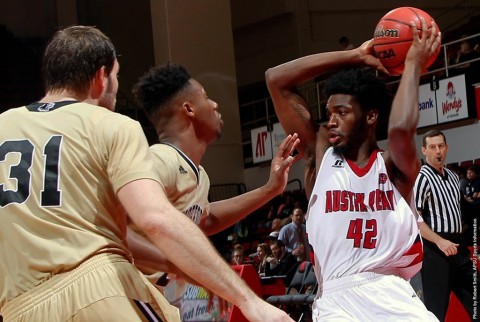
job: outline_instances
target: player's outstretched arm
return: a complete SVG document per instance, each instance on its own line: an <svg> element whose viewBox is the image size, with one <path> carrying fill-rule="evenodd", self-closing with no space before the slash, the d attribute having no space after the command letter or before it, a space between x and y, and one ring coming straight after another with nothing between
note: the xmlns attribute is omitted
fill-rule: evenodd
<svg viewBox="0 0 480 322"><path fill-rule="evenodd" d="M418 104L419 100L419 84L421 75L429 58L433 55L440 44L440 33L436 25L433 21L430 31L422 17L422 32L420 37L413 22L411 26L414 35L412 44L407 54L404 71L396 94L393 102L389 120L388 139L388 153L395 166L402 174L400 177L405 179L397 180L397 187L404 197L410 195L412 188L421 165L417 155L414 139L419 118Z"/></svg>
<svg viewBox="0 0 480 322"><path fill-rule="evenodd" d="M260 322L267 321L293 321L282 311L268 304L258 297L218 254L200 229L188 218L173 207L168 200L160 185L155 181L147 179L142 179L128 183L119 190L117 194L119 199L135 225L164 253L168 260L190 277L228 301L238 306L247 319Z"/></svg>
<svg viewBox="0 0 480 322"><path fill-rule="evenodd" d="M268 182L264 185L258 188L235 197L210 203L210 208L209 215L201 227L207 235L214 234L231 226L257 209L282 192L285 188L288 181L288 177L290 166L300 159L300 155L293 157L292 155L299 143L298 135L295 132L293 135L289 135L282 141L278 151L271 162L270 175Z"/></svg>

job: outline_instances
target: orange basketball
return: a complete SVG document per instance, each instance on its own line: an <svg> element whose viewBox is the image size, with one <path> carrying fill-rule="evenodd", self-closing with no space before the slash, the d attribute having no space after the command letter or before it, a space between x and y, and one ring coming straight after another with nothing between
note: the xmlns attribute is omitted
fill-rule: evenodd
<svg viewBox="0 0 480 322"><path fill-rule="evenodd" d="M415 22L417 29L420 35L422 29L420 17L423 17L429 29L433 20L429 14L419 9L412 7L399 7L389 12L381 18L375 29L373 42L375 53L385 68L393 75L401 75L403 71L405 59L412 42L413 38L412 30L410 26L411 21ZM440 45L435 54L432 55L425 68L429 67L436 59L440 51Z"/></svg>

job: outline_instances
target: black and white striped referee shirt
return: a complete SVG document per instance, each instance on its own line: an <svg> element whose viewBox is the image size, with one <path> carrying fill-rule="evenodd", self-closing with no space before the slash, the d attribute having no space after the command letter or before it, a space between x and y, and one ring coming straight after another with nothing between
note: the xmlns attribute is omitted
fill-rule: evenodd
<svg viewBox="0 0 480 322"><path fill-rule="evenodd" d="M436 169L426 163L421 168L416 180L414 189L415 203L416 208L422 212L422 217L425 222L434 232L447 233L462 233L460 202L461 198L459 176L445 167L443 177Z"/></svg>

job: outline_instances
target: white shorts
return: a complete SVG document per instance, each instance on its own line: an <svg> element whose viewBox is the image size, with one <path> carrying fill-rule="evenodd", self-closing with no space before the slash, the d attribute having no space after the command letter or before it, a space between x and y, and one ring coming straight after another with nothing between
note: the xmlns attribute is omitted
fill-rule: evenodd
<svg viewBox="0 0 480 322"><path fill-rule="evenodd" d="M314 322L321 321L379 321L383 322L390 321L439 321L432 313L428 311L423 303L417 296L410 284L402 278L392 275L385 275L369 272L358 274L337 279L323 284L321 296L315 300L312 310Z"/></svg>

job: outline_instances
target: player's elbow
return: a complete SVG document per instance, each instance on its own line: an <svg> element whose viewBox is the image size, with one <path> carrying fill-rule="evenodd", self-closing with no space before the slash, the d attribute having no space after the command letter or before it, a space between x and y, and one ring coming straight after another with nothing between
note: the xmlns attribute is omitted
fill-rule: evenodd
<svg viewBox="0 0 480 322"><path fill-rule="evenodd" d="M416 133L416 130L418 126L419 117L418 112L410 115L402 115L402 117L390 117L388 125L388 135L390 136L396 133L405 133L412 137L414 137Z"/></svg>
<svg viewBox="0 0 480 322"><path fill-rule="evenodd" d="M138 228L147 236L151 239L155 240L157 236L164 236L168 233L169 221L169 215L167 209L154 209L146 212L139 218L135 222Z"/></svg>
<svg viewBox="0 0 480 322"><path fill-rule="evenodd" d="M406 145L410 145L413 141L416 133L416 128L408 128L401 125L397 126L391 125L393 126L389 126L388 131L388 137L389 145L394 148Z"/></svg>
<svg viewBox="0 0 480 322"><path fill-rule="evenodd" d="M269 88L277 87L278 89L279 85L279 79L277 71L275 67L274 67L267 69L267 71L265 73L265 77L266 83Z"/></svg>

